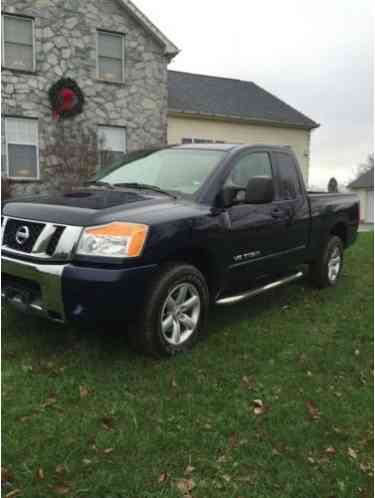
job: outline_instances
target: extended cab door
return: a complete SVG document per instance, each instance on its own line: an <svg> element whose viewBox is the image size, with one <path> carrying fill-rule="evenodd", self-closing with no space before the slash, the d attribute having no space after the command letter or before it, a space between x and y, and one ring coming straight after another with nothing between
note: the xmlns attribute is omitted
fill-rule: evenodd
<svg viewBox="0 0 375 498"><path fill-rule="evenodd" d="M272 152L273 163L276 167L278 186L278 193L274 203L274 216L278 216L284 221L279 229L280 239L278 246L279 250L283 252L282 263L286 266L299 264L304 262L309 239L311 220L310 208L304 185L304 181L296 160L293 155L288 150Z"/></svg>

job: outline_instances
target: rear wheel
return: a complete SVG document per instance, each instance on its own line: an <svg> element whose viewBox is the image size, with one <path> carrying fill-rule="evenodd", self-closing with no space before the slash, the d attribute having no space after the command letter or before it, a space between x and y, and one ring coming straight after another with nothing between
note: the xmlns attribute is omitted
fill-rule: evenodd
<svg viewBox="0 0 375 498"><path fill-rule="evenodd" d="M336 236L331 236L316 262L310 265L310 278L315 285L320 288L332 287L337 285L340 276L342 271L344 260L344 253L342 240Z"/></svg>
<svg viewBox="0 0 375 498"><path fill-rule="evenodd" d="M191 349L204 332L209 305L209 293L205 279L199 270L193 266L182 263L164 265L155 279L145 300L144 308L141 312L136 325L130 332L130 340L137 350L153 356L171 356Z"/></svg>

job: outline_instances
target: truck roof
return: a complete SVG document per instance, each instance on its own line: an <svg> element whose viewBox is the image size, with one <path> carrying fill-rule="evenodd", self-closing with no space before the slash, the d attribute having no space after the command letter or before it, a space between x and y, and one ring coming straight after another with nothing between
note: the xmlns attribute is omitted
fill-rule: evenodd
<svg viewBox="0 0 375 498"><path fill-rule="evenodd" d="M186 144L176 145L172 148L185 149L210 150L216 150L229 151L237 148L238 149L246 147L262 147L283 150L287 149L291 149L291 146L287 145L258 144L241 144L219 143L196 143L192 144Z"/></svg>

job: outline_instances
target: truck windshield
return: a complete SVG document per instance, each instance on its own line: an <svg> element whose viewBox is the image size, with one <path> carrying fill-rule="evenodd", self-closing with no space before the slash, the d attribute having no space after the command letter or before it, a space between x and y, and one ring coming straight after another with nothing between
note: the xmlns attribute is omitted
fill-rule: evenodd
<svg viewBox="0 0 375 498"><path fill-rule="evenodd" d="M114 185L129 184L151 185L163 190L188 195L193 195L197 192L226 153L222 151L193 149L177 149L169 148L146 153L141 158L139 153L126 155L123 160L110 168L110 172L105 172L97 177L98 182Z"/></svg>

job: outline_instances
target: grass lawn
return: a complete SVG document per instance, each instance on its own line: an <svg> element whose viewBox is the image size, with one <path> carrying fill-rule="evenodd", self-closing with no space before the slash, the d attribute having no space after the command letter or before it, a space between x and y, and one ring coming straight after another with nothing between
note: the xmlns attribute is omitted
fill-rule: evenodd
<svg viewBox="0 0 375 498"><path fill-rule="evenodd" d="M18 315L12 310L6 310L3 331L3 371L2 375L3 417L3 476L6 480L4 496L51 498L65 495L70 498L176 498L184 496L198 498L368 498L372 496L373 398L373 234L361 234L357 244L346 253L346 267L338 288L318 292L303 281L231 308L217 308L211 317L208 337L189 355L168 361L157 361L137 356L129 351L122 331L111 328L96 330L77 330Z"/></svg>

